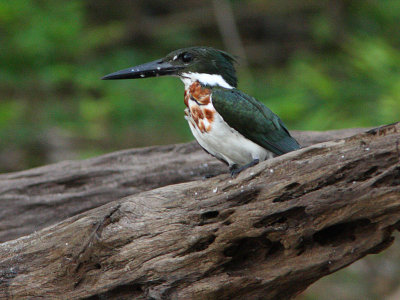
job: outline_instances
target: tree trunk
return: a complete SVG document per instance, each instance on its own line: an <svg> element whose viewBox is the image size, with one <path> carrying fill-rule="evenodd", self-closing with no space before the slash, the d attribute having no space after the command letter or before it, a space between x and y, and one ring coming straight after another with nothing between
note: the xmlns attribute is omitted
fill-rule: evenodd
<svg viewBox="0 0 400 300"><path fill-rule="evenodd" d="M208 179L200 179L204 174L225 172L219 163L200 152L194 144L157 147L116 153L81 162L68 162L18 173L1 175L2 219L3 239L12 238L79 212L84 212L28 236L0 244L0 298L31 298L74 299L95 296L90 299L286 299L298 294L317 279L342 268L368 254L380 252L392 243L391 233L400 226L400 124L397 123L344 139L311 146L259 164L232 178L227 174ZM14 219L30 223L21 231L17 231ZM304 146L306 135L301 133L296 136ZM55 217L40 215L41 208L46 208L47 215L54 213ZM109 203L89 211L84 210L105 203ZM326 133L318 137L323 140Z"/></svg>

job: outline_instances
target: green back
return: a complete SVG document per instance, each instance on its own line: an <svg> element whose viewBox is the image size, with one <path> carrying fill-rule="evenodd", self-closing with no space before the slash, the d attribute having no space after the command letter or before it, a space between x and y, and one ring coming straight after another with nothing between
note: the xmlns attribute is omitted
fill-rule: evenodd
<svg viewBox="0 0 400 300"><path fill-rule="evenodd" d="M245 137L264 148L278 155L280 155L301 148L296 140L292 138L287 129L279 117L275 114L263 104L258 101L254 98L236 89L228 89L213 87L212 102L215 108L229 126L235 129Z"/></svg>

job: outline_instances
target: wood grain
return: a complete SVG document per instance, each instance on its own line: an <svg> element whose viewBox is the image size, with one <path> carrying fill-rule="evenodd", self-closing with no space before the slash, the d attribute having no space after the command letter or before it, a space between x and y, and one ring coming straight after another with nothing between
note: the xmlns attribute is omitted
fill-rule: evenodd
<svg viewBox="0 0 400 300"><path fill-rule="evenodd" d="M20 172L5 174L0 174L0 243L29 234L77 214L127 196L164 186L201 179L208 175L217 175L228 172L227 167L202 150L196 142L185 144L171 145L121 151L81 161L68 161ZM336 138L350 136L364 129L347 130L320 132L293 132L303 146Z"/></svg>
<svg viewBox="0 0 400 300"><path fill-rule="evenodd" d="M102 206L82 213L27 236L0 244L0 298L27 299L42 297L54 299L189 299L287 299L299 293L319 278L342 268L368 254L380 252L392 243L392 233L400 225L400 124L393 124L351 137L311 146L262 163L243 172L233 179L226 173L206 180L193 180L209 171L219 170L218 164L212 160L197 162L193 168L193 156L181 149L195 149L193 145L171 146L170 150L179 152L188 159L188 164L179 164L175 172L186 166L179 177L187 171L191 181L174 184L148 184L148 191L140 192L138 185L132 184L133 195L112 201ZM74 167L88 165L92 171L99 166L96 182L88 174L77 188L98 188L98 195L113 188L108 176L114 177L119 166L126 165L117 158L133 159L132 152L121 152L116 154L78 163ZM13 179L18 181L35 171L29 170ZM96 160L115 167L108 169L95 164ZM64 177L75 169L67 162ZM40 178L49 167L35 170ZM56 188L60 183L49 182L48 189ZM207 168L199 169L199 162L209 164ZM135 183L144 174L136 174L136 179L128 178ZM107 189L101 190L101 177ZM86 174L86 168L82 167L79 174ZM172 168L163 173L173 175ZM150 152L161 148L147 148ZM79 201L85 202L84 193ZM60 169L60 164L52 167Z"/></svg>

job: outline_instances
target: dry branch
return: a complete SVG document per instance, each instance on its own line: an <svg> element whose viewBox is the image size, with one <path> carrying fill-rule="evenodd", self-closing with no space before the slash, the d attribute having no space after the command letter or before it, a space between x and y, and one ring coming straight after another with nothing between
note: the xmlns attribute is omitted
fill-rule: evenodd
<svg viewBox="0 0 400 300"><path fill-rule="evenodd" d="M14 239L41 229L77 214L129 195L168 185L202 179L206 175L212 174L217 175L227 172L227 168L220 162L204 152L197 144L193 143L144 148L117 152L87 160L79 161L68 161L21 172L0 175L0 242ZM323 132L293 132L303 146L352 135L362 131L363 129L344 130Z"/></svg>
<svg viewBox="0 0 400 300"><path fill-rule="evenodd" d="M341 268L370 253L376 253L388 247L392 240L391 233L400 225L400 124L395 124L342 140L333 141L309 147L262 163L242 173L233 180L226 173L214 178L172 185L134 195L83 213L35 233L0 245L0 298L33 298L43 296L54 299L74 299L94 296L115 299L285 299L297 294L317 279Z"/></svg>

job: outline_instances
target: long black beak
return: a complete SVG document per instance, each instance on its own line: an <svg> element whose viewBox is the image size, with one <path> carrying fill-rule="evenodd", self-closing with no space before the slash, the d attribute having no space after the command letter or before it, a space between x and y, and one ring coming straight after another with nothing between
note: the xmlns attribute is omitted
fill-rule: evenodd
<svg viewBox="0 0 400 300"><path fill-rule="evenodd" d="M166 75L174 75L179 70L184 67L180 66L174 66L168 62L164 62L160 59L155 61L154 61L137 66L130 68L118 71L107 75L102 78L104 80L127 79L144 78L148 77L152 77Z"/></svg>

